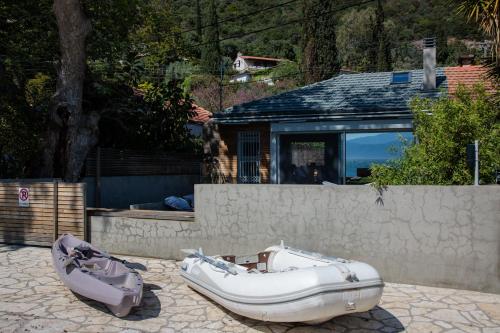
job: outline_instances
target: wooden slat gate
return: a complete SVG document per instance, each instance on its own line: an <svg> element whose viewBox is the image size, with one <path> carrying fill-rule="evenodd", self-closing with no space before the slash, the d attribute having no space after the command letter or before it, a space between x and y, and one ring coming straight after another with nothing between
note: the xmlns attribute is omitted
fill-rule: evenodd
<svg viewBox="0 0 500 333"><path fill-rule="evenodd" d="M189 174L196 175L200 175L202 157L197 155L191 154L170 153L164 152L153 152L134 150L123 150L111 148L99 148L90 153L86 161L86 176L130 176L153 175L184 175Z"/></svg>
<svg viewBox="0 0 500 333"><path fill-rule="evenodd" d="M21 182L0 181L0 243L20 244L50 246L56 237L64 233L70 233L79 238L87 239L86 214L86 204L85 199L86 189L84 183L40 182ZM25 207L20 206L19 199L19 191L22 187L28 189L29 197L29 204Z"/></svg>

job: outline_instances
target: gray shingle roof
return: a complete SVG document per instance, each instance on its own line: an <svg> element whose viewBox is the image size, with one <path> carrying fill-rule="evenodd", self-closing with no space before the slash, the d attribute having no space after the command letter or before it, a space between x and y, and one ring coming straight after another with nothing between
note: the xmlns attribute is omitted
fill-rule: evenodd
<svg viewBox="0 0 500 333"><path fill-rule="evenodd" d="M423 70L411 70L411 83L401 84L391 84L392 72L383 72L352 74L342 74L331 79L323 81L294 90L258 100L234 106L227 109L222 113L213 115L217 122L226 123L256 121L265 121L299 119L318 119L356 117L376 114L390 116L410 115L409 102L416 96L431 98L436 98L446 93L447 83L443 68L437 68L437 90L424 91L422 87Z"/></svg>

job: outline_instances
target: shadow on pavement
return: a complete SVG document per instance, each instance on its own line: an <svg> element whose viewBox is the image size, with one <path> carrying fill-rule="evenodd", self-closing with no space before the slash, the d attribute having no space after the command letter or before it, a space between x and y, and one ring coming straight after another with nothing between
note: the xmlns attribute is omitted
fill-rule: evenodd
<svg viewBox="0 0 500 333"><path fill-rule="evenodd" d="M234 320L258 331L265 332L269 332L269 326L282 326L288 328L286 331L293 328L297 328L300 333L317 332L324 332L328 331L335 332L382 332L393 333L402 332L406 329L403 324L393 314L381 307L377 306L369 311L361 313L355 313L337 317L323 323L315 325L310 325L303 323L277 323L265 322L252 319L236 314L228 310L204 295L197 293L202 296L214 306L224 312Z"/></svg>
<svg viewBox="0 0 500 333"><path fill-rule="evenodd" d="M2 243L0 243L0 253L9 252L15 251L20 249L26 246L21 245L17 245Z"/></svg>
<svg viewBox="0 0 500 333"><path fill-rule="evenodd" d="M127 267L131 269L138 270L146 272L147 271L147 267L144 265L140 263L130 262L127 261L123 264Z"/></svg>

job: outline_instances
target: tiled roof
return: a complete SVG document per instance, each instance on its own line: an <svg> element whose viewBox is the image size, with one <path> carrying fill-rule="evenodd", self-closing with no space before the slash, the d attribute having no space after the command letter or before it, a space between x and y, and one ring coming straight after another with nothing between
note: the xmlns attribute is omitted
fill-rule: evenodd
<svg viewBox="0 0 500 333"><path fill-rule="evenodd" d="M228 108L224 113L213 115L216 120L222 122L277 120L289 119L295 117L323 119L336 116L350 116L357 117L372 114L410 114L409 103L413 97L418 96L433 98L439 97L446 90L447 84L443 68L437 68L437 90L423 91L423 70L411 70L411 83L401 84L392 84L392 72L384 72L349 74L342 74L333 78L284 93Z"/></svg>
<svg viewBox="0 0 500 333"><path fill-rule="evenodd" d="M192 105L193 109L191 114L190 115L190 121L195 123L199 123L201 124L206 122L212 118L213 114L209 111L194 103L192 103Z"/></svg>
<svg viewBox="0 0 500 333"><path fill-rule="evenodd" d="M391 84L393 72L384 72L349 74L342 74L330 79L277 95L227 108L224 113L214 115L214 119L218 122L235 123L253 121L264 121L323 120L343 118L379 117L410 117L411 113L409 103L415 97L436 98L440 96L454 93L459 83L470 85L480 82L484 82L489 90L493 90L493 86L485 78L486 68L478 66L436 68L437 89L427 91L423 90L423 70L410 70L411 82L404 84Z"/></svg>
<svg viewBox="0 0 500 333"><path fill-rule="evenodd" d="M192 102L191 104L192 108L187 112L189 112L189 116L188 121L191 123L195 123L202 124L206 122L212 118L213 114L209 111L198 105ZM183 105L184 104L184 100L180 100L178 104ZM165 107L168 107L169 100L165 102Z"/></svg>
<svg viewBox="0 0 500 333"><path fill-rule="evenodd" d="M484 84L487 90L493 92L494 88L490 80L486 79L488 69L482 66L465 66L461 67L445 67L445 74L447 78L448 84L448 93L451 95L455 94L457 88L459 84L462 84L469 87L474 85L480 83Z"/></svg>

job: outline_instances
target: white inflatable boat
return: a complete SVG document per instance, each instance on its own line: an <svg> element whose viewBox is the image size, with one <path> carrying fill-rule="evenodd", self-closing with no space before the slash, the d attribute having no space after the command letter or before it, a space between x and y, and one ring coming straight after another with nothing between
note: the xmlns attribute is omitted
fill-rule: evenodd
<svg viewBox="0 0 500 333"><path fill-rule="evenodd" d="M256 255L240 257L232 256L205 256L201 250L183 250L190 255L183 260L181 267L181 275L190 287L207 296L231 311L244 316L263 321L284 322L301 322L316 324L344 314L367 311L379 304L384 284L378 272L368 264L318 254L286 247L282 244L278 246L273 246Z"/></svg>

